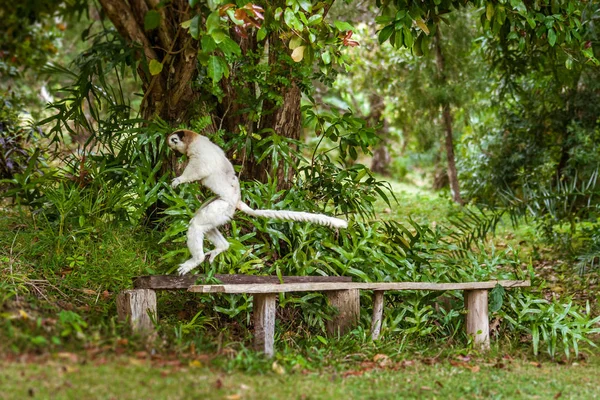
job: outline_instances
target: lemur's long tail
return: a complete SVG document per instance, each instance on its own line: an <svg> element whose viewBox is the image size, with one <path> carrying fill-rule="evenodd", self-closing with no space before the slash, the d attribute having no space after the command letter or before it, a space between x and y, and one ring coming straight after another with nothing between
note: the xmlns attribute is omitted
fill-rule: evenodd
<svg viewBox="0 0 600 400"><path fill-rule="evenodd" d="M277 210L273 210L253 209L243 202L241 200L237 206L238 209L247 214L252 216L283 220L288 220L304 222L310 222L315 223L333 228L347 228L348 224L345 220L327 216L322 214L316 214L304 212Z"/></svg>

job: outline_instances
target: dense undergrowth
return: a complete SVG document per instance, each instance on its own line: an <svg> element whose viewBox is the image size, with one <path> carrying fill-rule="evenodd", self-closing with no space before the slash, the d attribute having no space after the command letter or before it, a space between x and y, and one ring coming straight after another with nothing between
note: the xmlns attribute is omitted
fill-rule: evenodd
<svg viewBox="0 0 600 400"><path fill-rule="evenodd" d="M161 320L157 325L158 335L152 343L132 336L116 318L115 297L120 290L130 287L134 275L173 273L177 262L187 257L183 241L188 214L199 204L196 189L188 186L179 198L163 189L164 197L173 201L166 213L170 228L153 230L115 220L90 217L81 224L80 199L92 194L73 185L67 193L78 193L72 209L62 215L60 202L34 212L24 207L5 207L0 232L2 275L0 290L1 326L4 352L79 350L98 348L120 352L150 347L161 353L187 354L191 351L219 354L213 362L225 368L259 369L263 362L247 347L251 343L250 328L251 296L236 295L218 296L169 293L158 296ZM382 218L352 220L349 229L336 232L314 225L251 219L239 214L226 230L232 247L212 265L201 265L201 272L294 275L346 275L357 281L416 281L449 282L495 279L532 279L533 288L491 292L493 338L498 347L531 350L557 357L579 355L580 346L589 347L599 324L589 306L598 309L594 298L572 301L568 287L558 296L535 269L535 243L520 239L502 227L506 219L495 213L469 208L460 210L448 204L444 198L424 195L428 200L413 210L400 208L392 214L378 211ZM309 368L327 365L341 367L349 361L343 354L377 354L383 352L399 358L415 352L431 355L433 349L451 354L469 352L469 339L463 334L464 315L461 292L434 293L420 292L387 293L382 340L372 344L369 337L371 294L363 292L361 326L339 340L324 335L325 322L334 314L321 294L280 295L276 337L280 358L288 364ZM258 207L316 210L310 194L297 189L277 193L274 185L245 184L245 200ZM437 213L434 224L413 221L407 214L426 215L430 206ZM499 226L503 235L491 236L490 231ZM397 193L401 200L412 195Z"/></svg>

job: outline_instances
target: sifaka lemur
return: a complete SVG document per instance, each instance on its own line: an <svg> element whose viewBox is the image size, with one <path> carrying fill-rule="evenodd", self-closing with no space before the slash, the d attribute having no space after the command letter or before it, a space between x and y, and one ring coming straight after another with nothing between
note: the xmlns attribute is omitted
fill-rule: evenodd
<svg viewBox="0 0 600 400"><path fill-rule="evenodd" d="M346 221L321 214L316 214L303 212L271 210L254 210L241 201L241 192L239 182L232 165L221 148L204 136L188 130L178 130L167 137L167 143L170 148L188 156L189 161L183 173L172 181L171 187L175 188L182 183L198 181L213 192L217 197L203 205L191 219L187 233L187 245L192 257L180 265L178 271L179 275L184 275L202 263L207 256L211 263L216 256L229 248L229 244L217 228L231 220L237 208L250 216L287 220L312 222L335 228L344 228L348 226ZM205 236L216 248L204 254L203 241Z"/></svg>

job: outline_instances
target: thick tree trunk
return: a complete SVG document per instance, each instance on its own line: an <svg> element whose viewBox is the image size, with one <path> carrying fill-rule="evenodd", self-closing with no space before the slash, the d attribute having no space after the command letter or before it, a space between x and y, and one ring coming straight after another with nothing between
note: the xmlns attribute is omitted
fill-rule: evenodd
<svg viewBox="0 0 600 400"><path fill-rule="evenodd" d="M181 23L192 18L188 2L183 0L174 0L167 6L159 6L159 0L99 0L104 12L124 39L140 45L147 65L153 60L163 65L162 71L156 75L151 75L142 63L138 68L138 74L141 80L144 96L141 106L142 117L148 120L158 116L174 126L189 119L194 109L190 106L198 96L190 84L197 74L196 62L198 43L181 27ZM153 8L162 16L158 28L148 31L144 30L144 19L147 12Z"/></svg>
<svg viewBox="0 0 600 400"><path fill-rule="evenodd" d="M461 196L455 160L453 141L452 118L449 101L445 98L441 106L442 110L442 119L445 138L445 145L448 167L448 178L453 200L460 205L464 205L464 202ZM445 63L442 51L440 27L438 26L434 39L434 44L440 85L445 86L447 83L447 79L445 73Z"/></svg>
<svg viewBox="0 0 600 400"><path fill-rule="evenodd" d="M212 114L212 123L203 132L210 134L222 129L232 135L240 134L242 128L250 135L258 131L273 132L281 136L298 140L301 133L300 89L296 82L291 67L282 66L280 57L282 52L291 52L275 32L270 35L268 43L268 62L274 75L286 77L290 85L275 87L283 100L277 103L268 99L263 101L261 109L262 116L260 121L253 120L247 112L248 101L259 102L254 83L241 81L233 68L229 77L220 82L224 95L221 103L217 105L217 100L200 100L200 91L191 85L197 75L198 40L192 38L187 30L181 27L182 23L193 18L196 12L191 9L187 0L173 0L164 4L156 0L99 0L105 15L109 18L121 36L127 41L139 45L145 62L140 64L138 71L144 93L141 108L142 118L149 120L159 117L172 126L188 122L193 116ZM269 174L277 176L279 187L287 187L292 180L293 171L286 171L282 163L275 168L269 158L257 164L251 149L239 149L242 156L237 159L242 161L242 179L255 179L265 182ZM249 32L247 39L231 35L239 44L244 55L259 49L254 32ZM156 10L161 16L159 26L151 30L144 30L144 18L149 10ZM163 65L162 72L152 76L146 67L153 60ZM247 56L247 61L254 59Z"/></svg>
<svg viewBox="0 0 600 400"><path fill-rule="evenodd" d="M280 104L270 99L263 100L262 115L259 126L259 130L264 131L271 130L277 135L295 140L300 140L302 124L300 104L301 98L301 93L290 68L282 67L280 59L282 52L290 52L282 42L278 35L274 33L269 36L269 64L272 71L277 71L277 75L285 77L291 82L289 85L276 88L282 99ZM266 183L269 174L275 173L277 177L278 188L290 188L294 174L292 168L285 168L283 160L280 160L279 165L274 166L271 159L267 159L263 166L253 165L252 177Z"/></svg>

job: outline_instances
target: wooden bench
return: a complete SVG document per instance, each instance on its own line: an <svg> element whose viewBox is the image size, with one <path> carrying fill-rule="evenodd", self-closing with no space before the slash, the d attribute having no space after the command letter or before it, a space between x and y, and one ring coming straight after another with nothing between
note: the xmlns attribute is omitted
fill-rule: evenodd
<svg viewBox="0 0 600 400"><path fill-rule="evenodd" d="M222 284L195 285L197 277L173 277L169 276L143 277L134 282L135 290L123 292L117 300L120 319L128 318L133 328L138 332L151 330L153 326L148 314L153 314L156 319L156 297L154 290L186 289L190 292L205 293L251 294L254 298L254 347L268 356L274 355L274 332L277 294L281 293L314 291L326 293L332 306L338 309L338 314L328 325L328 334L343 334L357 324L360 311L360 290L370 290L374 292L371 332L372 340L379 338L383 313L385 291L420 290L438 291L461 290L465 292L466 332L474 338L474 344L483 349L488 349L490 344L489 337L488 292L498 284L506 288L530 286L530 281L516 281L512 280L456 283L403 282L375 283L352 282L348 277L284 277L284 283L279 283L278 277L262 277L238 275L217 275L217 279L222 280ZM255 282L247 282L249 278Z"/></svg>

